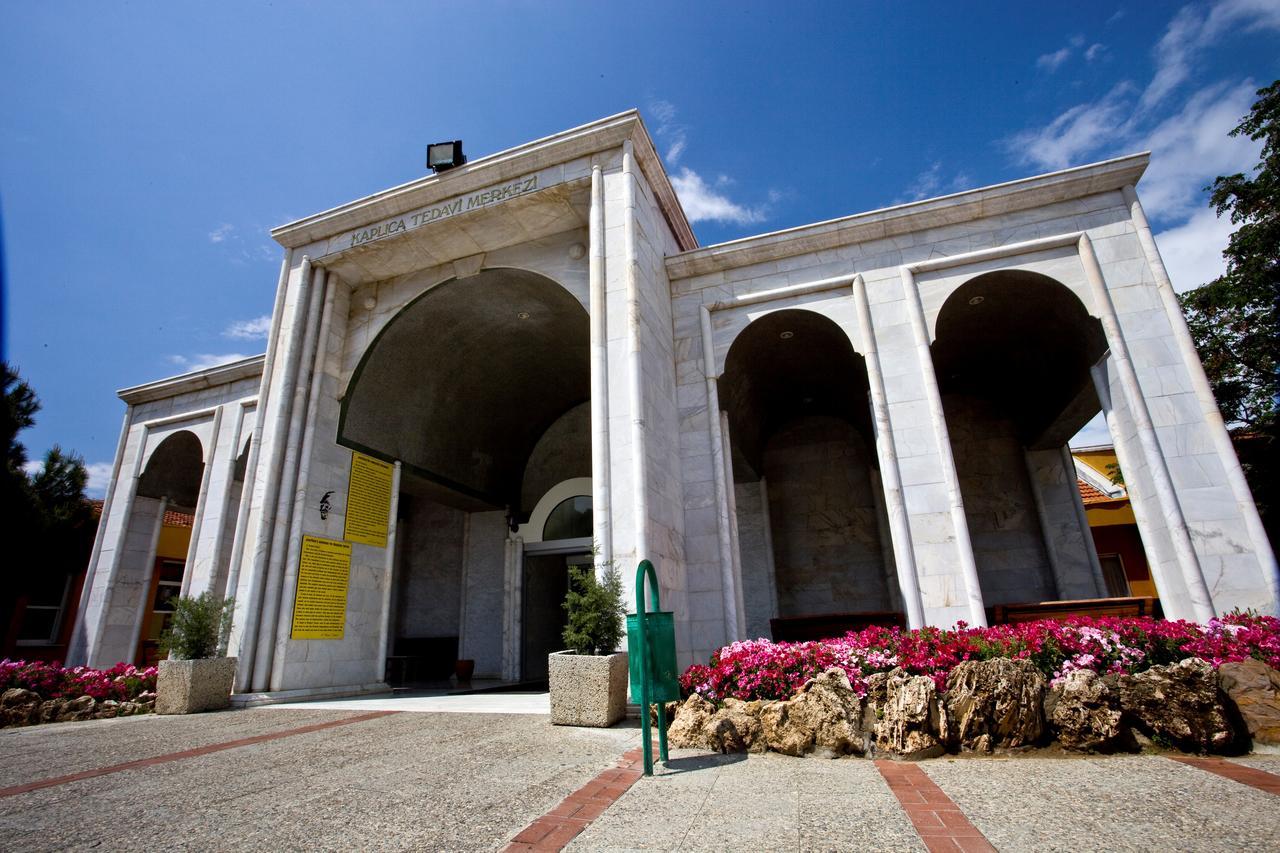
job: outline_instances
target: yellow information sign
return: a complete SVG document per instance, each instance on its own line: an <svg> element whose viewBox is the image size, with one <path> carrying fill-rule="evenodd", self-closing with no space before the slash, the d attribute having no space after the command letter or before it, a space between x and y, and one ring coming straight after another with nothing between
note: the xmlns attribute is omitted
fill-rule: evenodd
<svg viewBox="0 0 1280 853"><path fill-rule="evenodd" d="M352 548L351 543L304 535L302 542L292 623L291 639L343 639L344 633Z"/></svg>
<svg viewBox="0 0 1280 853"><path fill-rule="evenodd" d="M346 512L344 539L349 541L384 548L387 544L392 492L393 468L391 464L353 451Z"/></svg>

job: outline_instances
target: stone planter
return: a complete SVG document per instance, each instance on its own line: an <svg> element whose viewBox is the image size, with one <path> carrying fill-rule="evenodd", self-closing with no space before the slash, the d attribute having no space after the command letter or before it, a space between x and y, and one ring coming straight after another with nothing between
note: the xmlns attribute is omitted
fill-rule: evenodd
<svg viewBox="0 0 1280 853"><path fill-rule="evenodd" d="M628 661L626 652L598 656L577 654L570 651L549 654L549 681L552 724L597 727L609 727L625 717L627 693Z"/></svg>
<svg viewBox="0 0 1280 853"><path fill-rule="evenodd" d="M237 659L233 657L190 660L163 660L159 662L155 705L154 709L156 714L186 714L229 707Z"/></svg>

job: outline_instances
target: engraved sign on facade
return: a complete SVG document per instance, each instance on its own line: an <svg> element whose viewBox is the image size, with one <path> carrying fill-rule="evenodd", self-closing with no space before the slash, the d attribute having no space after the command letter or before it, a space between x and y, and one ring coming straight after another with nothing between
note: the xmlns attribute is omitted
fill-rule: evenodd
<svg viewBox="0 0 1280 853"><path fill-rule="evenodd" d="M350 572L351 543L304 535L301 549L291 634L291 639L343 639Z"/></svg>
<svg viewBox="0 0 1280 853"><path fill-rule="evenodd" d="M393 466L386 462L358 453L353 452L346 510L344 537L347 541L385 548L387 543L392 492Z"/></svg>
<svg viewBox="0 0 1280 853"><path fill-rule="evenodd" d="M486 207L537 190L539 185L538 174L520 178L473 193L457 197L341 235L329 242L329 253L336 252L366 244L470 211Z"/></svg>

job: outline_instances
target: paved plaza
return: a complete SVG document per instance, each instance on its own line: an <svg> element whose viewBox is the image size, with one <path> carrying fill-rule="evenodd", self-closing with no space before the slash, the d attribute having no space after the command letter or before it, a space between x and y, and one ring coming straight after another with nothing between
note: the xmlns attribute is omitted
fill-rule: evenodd
<svg viewBox="0 0 1280 853"><path fill-rule="evenodd" d="M466 709L442 709L442 700L363 700L230 711L185 717L146 716L0 731L0 848L7 850L101 849L110 850L502 850L506 849L649 850L1280 850L1280 756L1251 756L1224 762L1179 762L1165 756L948 758L916 763L706 754L681 749L652 779L639 777L636 724L605 730L554 727L535 709L542 696L465 697Z"/></svg>

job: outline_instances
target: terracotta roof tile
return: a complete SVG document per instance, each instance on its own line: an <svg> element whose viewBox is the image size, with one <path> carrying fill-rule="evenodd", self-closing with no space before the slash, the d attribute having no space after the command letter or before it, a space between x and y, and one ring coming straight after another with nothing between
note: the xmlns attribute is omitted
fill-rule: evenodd
<svg viewBox="0 0 1280 853"><path fill-rule="evenodd" d="M1086 506L1105 503L1122 502L1128 499L1122 495L1118 497L1112 497L1091 485L1082 479L1077 478L1077 485L1083 502Z"/></svg>
<svg viewBox="0 0 1280 853"><path fill-rule="evenodd" d="M189 528L193 527L193 514L176 510L168 509L164 514L163 526ZM100 518L104 504L103 499L95 499L90 501L94 518Z"/></svg>
<svg viewBox="0 0 1280 853"><path fill-rule="evenodd" d="M193 514L174 510L166 510L164 516L163 525L170 527L180 527L189 528L193 526Z"/></svg>

